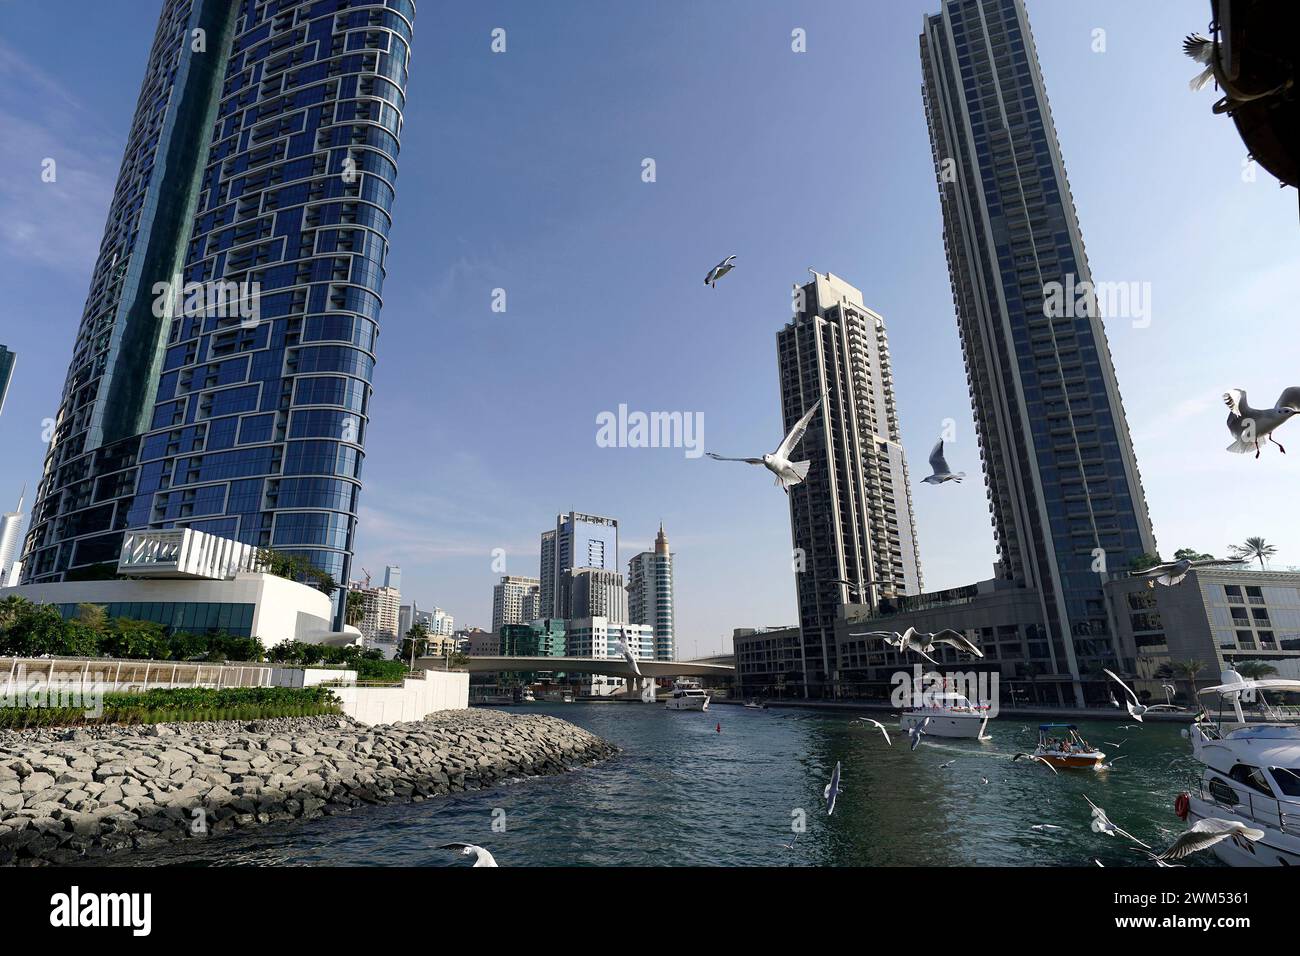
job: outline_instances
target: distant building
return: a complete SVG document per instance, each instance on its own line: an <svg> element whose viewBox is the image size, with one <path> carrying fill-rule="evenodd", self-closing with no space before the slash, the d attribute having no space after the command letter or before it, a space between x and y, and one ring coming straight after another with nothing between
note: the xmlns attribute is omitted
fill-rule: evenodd
<svg viewBox="0 0 1300 956"><path fill-rule="evenodd" d="M401 586L401 569L397 566L386 566L384 577L384 586L400 592Z"/></svg>
<svg viewBox="0 0 1300 956"><path fill-rule="evenodd" d="M362 595L362 615L358 626L368 646L371 642L390 643L399 638L400 608L400 593L395 589L387 587L373 587L369 588L354 582L351 590Z"/></svg>
<svg viewBox="0 0 1300 956"><path fill-rule="evenodd" d="M818 408L793 456L812 463L806 480L790 489L788 499L794 551L793 559L803 647L804 694L812 697L831 696L839 665L835 655L834 626L842 608L850 604L874 604L885 597L920 592L922 580L906 463L901 441L884 319L863 304L863 293L834 274L815 274L796 296L797 314L776 336L784 430L788 432L810 407Z"/></svg>
<svg viewBox="0 0 1300 956"><path fill-rule="evenodd" d="M566 656L566 622L554 619L542 619L527 623L509 624L503 626L500 637L499 652L502 656L543 656L562 657Z"/></svg>
<svg viewBox="0 0 1300 956"><path fill-rule="evenodd" d="M16 510L0 515L0 587L17 585L17 574L19 569L18 550L24 515L23 510L26 490L24 486Z"/></svg>
<svg viewBox="0 0 1300 956"><path fill-rule="evenodd" d="M615 622L628 622L628 598L623 575L614 570L606 570L591 568L573 568L565 571L561 576L562 589L567 591L568 597L564 604L574 618L602 617Z"/></svg>
<svg viewBox="0 0 1300 956"><path fill-rule="evenodd" d="M628 619L631 623L651 626L654 634L656 660L676 660L674 605L674 559L661 523L653 551L638 553L629 561L628 580Z"/></svg>
<svg viewBox="0 0 1300 956"><path fill-rule="evenodd" d="M538 578L505 575L493 589L493 605L492 630L500 635L504 625L525 623L540 618L540 587Z"/></svg>
<svg viewBox="0 0 1300 956"><path fill-rule="evenodd" d="M555 529L542 532L540 555L540 601L539 616L565 618L572 616L568 605L568 588L561 586L561 575L573 568L593 568L617 571L619 567L618 554L618 523L616 519L573 512L557 515Z"/></svg>
<svg viewBox="0 0 1300 956"><path fill-rule="evenodd" d="M638 660L654 660L653 629L648 626L614 622L602 617L566 620L566 656L602 659L621 659L622 655L616 645L620 639L624 641ZM605 675L574 675L579 682L579 692L584 695L607 696L621 692L627 686L624 678Z"/></svg>
<svg viewBox="0 0 1300 956"><path fill-rule="evenodd" d="M462 652L470 656L499 656L500 638L495 632L483 630L479 628L468 628L455 632L454 636L457 640Z"/></svg>
<svg viewBox="0 0 1300 956"><path fill-rule="evenodd" d="M0 344L0 413L2 413L9 386L11 382L13 368L16 361L16 354L8 350L6 346Z"/></svg>
<svg viewBox="0 0 1300 956"><path fill-rule="evenodd" d="M748 697L756 696L765 697L802 696L802 657L799 626L774 628L738 628L733 631L733 644L735 659L735 687L738 694Z"/></svg>

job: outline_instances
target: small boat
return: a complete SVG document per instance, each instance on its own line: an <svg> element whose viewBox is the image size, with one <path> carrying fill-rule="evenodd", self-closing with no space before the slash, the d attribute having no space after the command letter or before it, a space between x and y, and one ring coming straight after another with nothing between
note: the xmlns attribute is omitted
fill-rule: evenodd
<svg viewBox="0 0 1300 956"><path fill-rule="evenodd" d="M562 703L574 703L574 698L572 694L565 692L562 697Z"/></svg>
<svg viewBox="0 0 1300 956"><path fill-rule="evenodd" d="M1097 750L1079 734L1076 726L1072 724L1041 724L1039 728L1039 743L1033 755L1042 759L1057 768L1082 768L1095 769L1104 762L1106 754Z"/></svg>
<svg viewBox="0 0 1300 956"><path fill-rule="evenodd" d="M1211 818L1241 823L1264 833L1260 840L1228 839L1213 845L1213 853L1228 866L1300 866L1300 724L1270 704L1264 693L1300 693L1300 681L1284 678L1246 679L1230 668L1221 672L1221 684L1200 690L1201 695L1218 694L1231 711L1226 716L1221 708L1217 721L1203 711L1188 731L1194 758L1205 768L1195 790L1177 795L1174 812L1190 825ZM1259 722L1249 721L1242 707L1243 701L1257 705Z"/></svg>
<svg viewBox="0 0 1300 956"><path fill-rule="evenodd" d="M767 709L766 704L755 700L750 700L744 703L743 707L747 709Z"/></svg>
<svg viewBox="0 0 1300 956"><path fill-rule="evenodd" d="M536 699L532 689L525 689L522 694L520 699L522 703L530 703L535 702Z"/></svg>
<svg viewBox="0 0 1300 956"><path fill-rule="evenodd" d="M904 709L900 717L900 726L905 732L929 718L924 732L928 735L955 738L982 739L989 717L989 708L985 705L976 705L961 693L945 692L925 694L920 705Z"/></svg>
<svg viewBox="0 0 1300 956"><path fill-rule="evenodd" d="M698 681L688 680L679 680L674 683L672 693L665 702L666 709L684 711L707 711L711 697L702 690Z"/></svg>

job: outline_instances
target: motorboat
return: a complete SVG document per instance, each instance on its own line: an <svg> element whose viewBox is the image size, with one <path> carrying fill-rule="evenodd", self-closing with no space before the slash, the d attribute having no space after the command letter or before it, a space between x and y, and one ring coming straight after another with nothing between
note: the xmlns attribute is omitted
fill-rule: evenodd
<svg viewBox="0 0 1300 956"><path fill-rule="evenodd" d="M1216 718L1203 711L1186 733L1191 742L1193 757L1205 767L1195 789L1177 797L1174 811L1190 825L1207 818L1241 822L1265 833L1257 842L1242 838L1223 840L1211 847L1221 861L1232 866L1300 866L1300 724L1268 702L1267 693L1300 693L1300 679L1246 679L1232 669L1222 671L1221 684L1200 691L1200 696L1219 695L1221 707ZM1258 721L1249 721L1242 703L1256 705Z"/></svg>
<svg viewBox="0 0 1300 956"><path fill-rule="evenodd" d="M561 696L562 703L574 703L574 697L572 693L566 692Z"/></svg>
<svg viewBox="0 0 1300 956"><path fill-rule="evenodd" d="M989 716L988 705L973 704L964 694L948 691L922 693L915 706L905 708L900 715L900 726L905 732L929 718L924 730L926 735L954 738L979 739L985 736L985 731Z"/></svg>
<svg viewBox="0 0 1300 956"><path fill-rule="evenodd" d="M711 697L701 687L698 681L690 680L678 680L674 683L671 695L666 699L665 704L666 709L680 711L704 711L708 709Z"/></svg>
<svg viewBox="0 0 1300 956"><path fill-rule="evenodd" d="M1106 755L1088 743L1079 732L1076 725L1052 723L1039 725L1039 741L1033 755L1057 768L1084 769L1098 769L1104 762Z"/></svg>
<svg viewBox="0 0 1300 956"><path fill-rule="evenodd" d="M744 703L743 707L747 709L760 709L758 710L766 709L766 704L755 700L749 700Z"/></svg>

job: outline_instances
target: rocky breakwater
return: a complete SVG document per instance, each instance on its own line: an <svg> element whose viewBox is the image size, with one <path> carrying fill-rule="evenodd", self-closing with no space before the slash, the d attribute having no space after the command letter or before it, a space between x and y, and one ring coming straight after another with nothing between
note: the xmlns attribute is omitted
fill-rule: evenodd
<svg viewBox="0 0 1300 956"><path fill-rule="evenodd" d="M559 773L615 754L618 748L564 721L546 716L469 709L435 714L423 721L367 727L344 718L328 717L0 734L0 864L68 863L281 821L315 818L368 805L420 801L450 792L480 789L513 777Z"/></svg>

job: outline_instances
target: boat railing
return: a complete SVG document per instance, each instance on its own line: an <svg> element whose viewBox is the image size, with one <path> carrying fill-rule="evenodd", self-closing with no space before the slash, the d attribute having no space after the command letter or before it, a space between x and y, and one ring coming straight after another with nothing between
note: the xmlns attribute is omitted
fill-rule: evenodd
<svg viewBox="0 0 1300 956"><path fill-rule="evenodd" d="M1216 778L1223 784L1227 785L1237 797L1237 802L1229 803L1202 782L1197 784L1200 799L1284 832L1300 833L1300 803L1284 803L1275 798L1242 786L1236 782L1221 778Z"/></svg>

